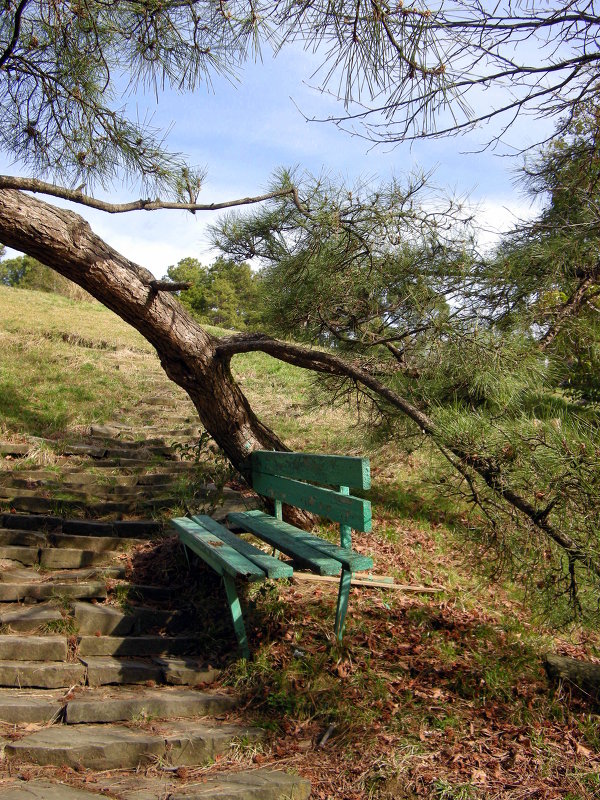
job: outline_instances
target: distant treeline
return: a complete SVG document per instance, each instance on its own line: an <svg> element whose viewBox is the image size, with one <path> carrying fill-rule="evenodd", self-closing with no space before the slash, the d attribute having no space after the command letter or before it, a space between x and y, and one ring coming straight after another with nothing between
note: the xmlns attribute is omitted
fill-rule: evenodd
<svg viewBox="0 0 600 800"><path fill-rule="evenodd" d="M259 326L263 320L262 307L261 277L254 273L248 264L218 257L210 266L204 266L195 258L187 257L168 268L165 278L192 283L190 289L179 293L179 299L199 321L230 329L243 330ZM0 285L54 293L76 300L92 300L92 296L72 282L30 256L20 256L0 260ZM4 253L0 247L0 259Z"/></svg>
<svg viewBox="0 0 600 800"><path fill-rule="evenodd" d="M54 293L76 300L90 301L94 299L79 286L38 261L32 257L25 255L0 261L0 285L8 286ZM0 259L2 256L5 248L0 248Z"/></svg>
<svg viewBox="0 0 600 800"><path fill-rule="evenodd" d="M165 277L174 281L191 283L190 289L179 293L179 299L199 321L228 329L245 330L261 326L263 319L262 281L260 274L254 273L247 262L239 263L233 260L219 257L209 266L202 265L196 258L188 257L179 261L177 265L170 266Z"/></svg>

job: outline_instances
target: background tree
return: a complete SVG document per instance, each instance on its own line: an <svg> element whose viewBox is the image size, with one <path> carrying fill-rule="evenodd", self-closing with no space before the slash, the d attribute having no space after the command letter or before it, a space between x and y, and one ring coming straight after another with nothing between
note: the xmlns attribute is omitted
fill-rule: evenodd
<svg viewBox="0 0 600 800"><path fill-rule="evenodd" d="M44 265L37 260L29 256L20 256L0 261L0 283L8 286L41 291L59 294L74 300L90 300L91 296L80 287L65 278L52 269Z"/></svg>
<svg viewBox="0 0 600 800"><path fill-rule="evenodd" d="M184 306L190 310L199 321L226 328L240 330L256 326L261 318L259 279L252 271L249 264L219 257L209 267L204 267L197 259L188 257L169 267L165 277L175 282L190 282L190 288L180 292L178 296Z"/></svg>

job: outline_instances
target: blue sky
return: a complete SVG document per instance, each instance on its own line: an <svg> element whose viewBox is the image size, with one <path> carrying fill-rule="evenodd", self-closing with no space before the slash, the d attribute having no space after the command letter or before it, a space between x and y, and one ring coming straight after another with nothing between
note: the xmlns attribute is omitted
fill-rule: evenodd
<svg viewBox="0 0 600 800"><path fill-rule="evenodd" d="M185 153L192 163L204 166L208 174L199 202L214 202L263 193L275 168L297 165L317 175L324 170L351 182L362 177L383 181L392 174L398 177L414 169L435 170L434 183L460 196L468 195L471 202L479 208L478 219L487 231L483 241L493 241L493 231L507 229L516 218L533 214L529 201L515 185L516 159L502 158L489 151L476 153L490 133L484 129L462 137L373 148L368 142L339 131L331 123L305 122L297 106L308 116L322 117L340 110L332 101L308 85L316 63L314 57L295 47L279 55L275 60L267 53L262 63L248 63L237 86L217 77L212 91L202 87L191 96L167 92L159 95L158 103L153 95L129 97L128 106L143 118L147 112L153 115L153 124L169 131L167 142L172 149ZM168 266L187 256L194 256L208 264L213 258L205 234L206 225L216 217L212 214L191 214L177 211L135 212L125 215L109 215L76 206L75 210L89 220L94 230L120 252L161 276ZM539 126L524 118L512 134L521 146L540 136ZM136 192L118 186L110 199L135 199ZM0 170L17 174L18 167L0 163Z"/></svg>

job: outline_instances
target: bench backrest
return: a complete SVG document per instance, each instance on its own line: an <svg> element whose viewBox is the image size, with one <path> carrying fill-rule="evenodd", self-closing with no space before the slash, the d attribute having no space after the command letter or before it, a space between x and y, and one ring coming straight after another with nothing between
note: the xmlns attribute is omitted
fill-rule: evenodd
<svg viewBox="0 0 600 800"><path fill-rule="evenodd" d="M318 514L340 523L341 538L343 547L350 547L350 530L371 531L371 505L369 501L350 495L350 488L370 489L370 469L368 459L353 457L270 451L256 451L251 454L252 486L258 493L275 501L275 514L281 519L281 502Z"/></svg>

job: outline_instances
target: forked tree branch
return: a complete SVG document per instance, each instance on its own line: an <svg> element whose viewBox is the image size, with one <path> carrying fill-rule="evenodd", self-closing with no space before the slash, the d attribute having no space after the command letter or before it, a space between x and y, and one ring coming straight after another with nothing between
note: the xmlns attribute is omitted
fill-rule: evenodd
<svg viewBox="0 0 600 800"><path fill-rule="evenodd" d="M430 437L442 451L451 454L465 467L477 473L494 493L501 496L508 504L522 513L531 523L565 551L570 558L585 565L595 576L600 577L600 562L573 538L550 523L548 519L550 509L539 510L524 497L507 484L501 471L492 459L469 452L457 444L448 444L436 424L430 417L375 377L358 366L347 362L333 354L255 334L242 334L219 340L215 348L216 356L228 360L237 353L260 351L291 364L320 373L348 378L368 388L404 414L419 426L424 434Z"/></svg>

